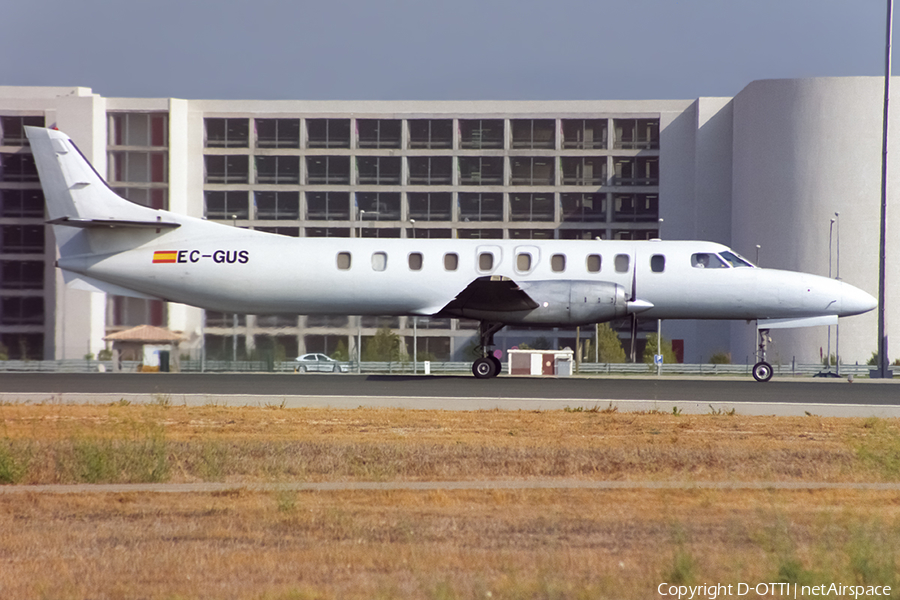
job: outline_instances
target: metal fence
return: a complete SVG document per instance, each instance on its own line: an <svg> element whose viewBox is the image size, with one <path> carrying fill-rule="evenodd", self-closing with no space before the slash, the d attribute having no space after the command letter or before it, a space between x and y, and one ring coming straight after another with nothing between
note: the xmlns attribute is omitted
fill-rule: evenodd
<svg viewBox="0 0 900 600"><path fill-rule="evenodd" d="M115 370L112 361L72 359L68 360L34 361L9 360L0 361L0 372L92 373L101 372L111 372ZM270 361L204 361L187 360L172 365L172 370L184 372L269 372L294 373L298 363L291 361L278 362ZM708 376L724 375L735 376L751 376L752 364L668 364L662 366L661 373L665 375L685 375ZM580 363L577 367L577 374L623 375L632 374L656 374L656 366L640 363ZM415 369L412 362L364 362L358 365L354 362L340 363L349 367L349 373L392 374L403 374L424 373L424 362L419 362ZM807 364L772 364L776 376L813 376L827 370L820 363ZM471 374L471 362L446 362L430 361L431 374ZM867 376L872 366L855 364L840 366L841 376ZM123 361L118 369L122 372L140 372L142 364L137 361ZM502 373L507 373L507 364L503 363ZM831 372L837 370L832 365Z"/></svg>

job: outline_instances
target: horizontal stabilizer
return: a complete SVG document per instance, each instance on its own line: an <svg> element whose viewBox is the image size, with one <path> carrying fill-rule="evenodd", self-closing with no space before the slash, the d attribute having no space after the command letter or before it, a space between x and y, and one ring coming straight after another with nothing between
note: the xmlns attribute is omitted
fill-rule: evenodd
<svg viewBox="0 0 900 600"><path fill-rule="evenodd" d="M69 217L61 217L59 218L47 221L48 224L68 226L82 228L100 228L115 227L138 228L176 228L182 225L176 222L145 220L141 221L117 219L88 219Z"/></svg>
<svg viewBox="0 0 900 600"><path fill-rule="evenodd" d="M757 321L757 329L774 329L797 328L820 326L829 326L838 324L838 319L837 315L829 315L827 316L795 318L771 319L761 319Z"/></svg>

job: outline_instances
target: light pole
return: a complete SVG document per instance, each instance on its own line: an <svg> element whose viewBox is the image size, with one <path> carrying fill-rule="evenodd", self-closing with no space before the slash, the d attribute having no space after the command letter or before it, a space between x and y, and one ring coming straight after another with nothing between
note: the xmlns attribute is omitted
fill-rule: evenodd
<svg viewBox="0 0 900 600"><path fill-rule="evenodd" d="M832 263L833 261L832 256L833 236L835 221L834 217L830 220L829 235L829 264L828 275L829 279L832 278ZM831 354L830 350L831 348L831 328L830 324L827 328L827 344L826 363L828 372L830 372L831 366L830 358Z"/></svg>
<svg viewBox="0 0 900 600"><path fill-rule="evenodd" d="M835 212L836 232L836 279L840 281L840 237L839 212ZM839 320L835 327L836 338L835 342L836 368L836 374L840 377L840 366L839 335Z"/></svg>
<svg viewBox="0 0 900 600"><path fill-rule="evenodd" d="M870 371L870 378L892 378L892 373L889 368L888 341L886 330L885 273L886 259L886 223L887 201L888 165L889 100L890 92L892 25L892 18L893 0L888 0L887 5L884 93L883 112L882 166L880 218L879 255L878 329L878 363L877 368Z"/></svg>
<svg viewBox="0 0 900 600"><path fill-rule="evenodd" d="M756 246L756 266L759 266L759 259L761 246L758 243Z"/></svg>

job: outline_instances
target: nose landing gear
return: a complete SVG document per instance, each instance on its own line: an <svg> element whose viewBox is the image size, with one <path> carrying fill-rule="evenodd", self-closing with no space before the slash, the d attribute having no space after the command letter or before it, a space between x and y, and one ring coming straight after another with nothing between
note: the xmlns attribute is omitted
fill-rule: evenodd
<svg viewBox="0 0 900 600"><path fill-rule="evenodd" d="M491 353L494 343L493 337L495 333L504 327L504 323L482 321L480 325L479 332L482 357L474 361L472 371L476 378L492 378L497 376L501 369L501 361Z"/></svg>
<svg viewBox="0 0 900 600"><path fill-rule="evenodd" d="M758 343L757 356L758 362L753 366L752 373L755 380L759 382L768 382L772 377L774 373L772 366L766 360L766 348L769 330L767 329L758 329Z"/></svg>

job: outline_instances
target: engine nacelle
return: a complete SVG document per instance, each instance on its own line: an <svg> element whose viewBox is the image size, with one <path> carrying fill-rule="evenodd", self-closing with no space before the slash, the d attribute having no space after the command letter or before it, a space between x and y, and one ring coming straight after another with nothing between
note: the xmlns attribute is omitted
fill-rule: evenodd
<svg viewBox="0 0 900 600"><path fill-rule="evenodd" d="M625 290L622 286L608 282L566 280L562 281L545 281L519 282L521 289L539 305L523 317L521 323L572 325L588 324L608 321L626 316L628 308L628 298Z"/></svg>

